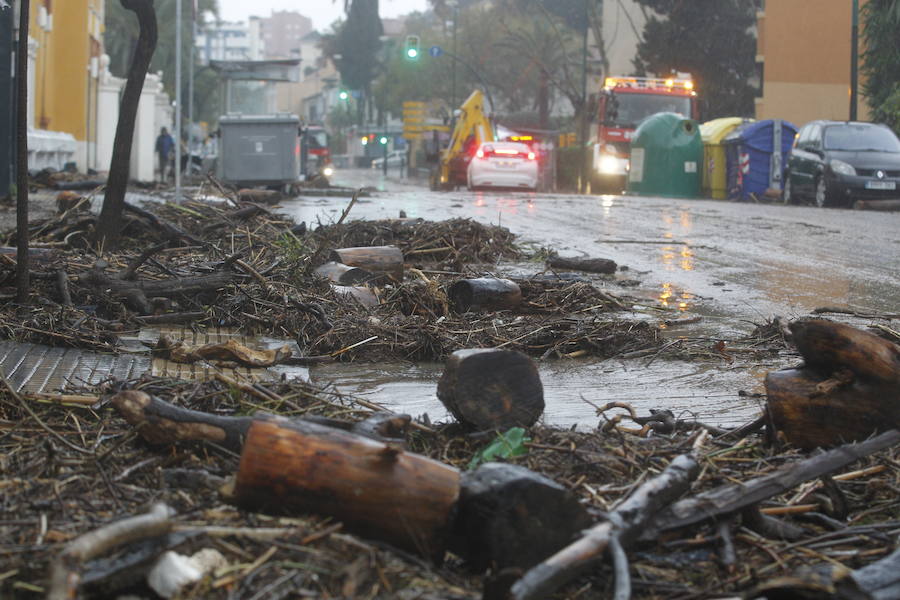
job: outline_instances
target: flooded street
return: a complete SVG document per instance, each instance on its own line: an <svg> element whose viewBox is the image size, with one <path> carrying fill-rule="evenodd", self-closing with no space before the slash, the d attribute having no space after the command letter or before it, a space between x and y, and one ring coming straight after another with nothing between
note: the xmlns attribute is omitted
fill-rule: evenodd
<svg viewBox="0 0 900 600"><path fill-rule="evenodd" d="M563 256L609 258L628 268L617 277L637 279L641 285L630 289L608 286L612 292L642 297L639 313L661 321L678 315L703 317L699 323L671 330L669 336L731 340L745 334L774 316L800 317L818 307L833 306L874 313L896 312L900 306L900 278L897 255L900 250L900 214L707 200L494 192L436 192L369 171L350 171L336 174L336 185L377 187L370 198L360 198L349 219L397 218L402 209L408 217L438 220L461 217L509 228L525 246L553 249ZM658 361L646 358L629 360L542 362L540 368L547 404L545 421L553 425L596 424L595 406L613 400L627 401L644 412L650 408L668 408L681 415L691 410L699 419L728 425L745 421L757 413L760 401L751 395L761 392L764 372L790 363L773 358L771 363L737 367L727 363ZM313 369L312 376L396 409L440 419L445 415L434 393L441 365L383 365L343 364ZM282 210L312 226L335 221L349 200L345 198L307 196L284 202ZM538 263L500 266L498 270L527 276L544 268Z"/></svg>

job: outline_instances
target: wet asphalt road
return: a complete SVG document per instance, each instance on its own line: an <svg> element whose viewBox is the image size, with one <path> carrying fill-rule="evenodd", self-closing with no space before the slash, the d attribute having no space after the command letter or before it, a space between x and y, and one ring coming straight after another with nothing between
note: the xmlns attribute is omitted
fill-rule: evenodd
<svg viewBox="0 0 900 600"><path fill-rule="evenodd" d="M890 213L719 201L621 196L586 196L516 192L432 192L420 184L407 183L368 171L347 171L336 174L336 185L373 186L381 191L359 201L350 214L350 219L396 218L402 209L408 217L432 220L463 217L507 227L525 243L550 248L565 256L610 258L629 269L619 275L640 280L638 291L649 304L703 317L702 322L683 335L734 338L777 314L790 318L806 315L816 307L834 306L874 313L900 313L900 213ZM760 402L737 398L737 389L761 391L760 379L769 365L736 367L687 364L636 364L632 361L606 361L602 363L548 364L541 367L548 405L546 419L561 426L594 418L592 408L580 398L596 403L619 398L643 407L663 407L698 412L701 419L734 424L754 415ZM384 366L354 370L334 367L319 374L401 409L442 414L432 391L440 366ZM348 199L308 196L285 202L282 207L296 219L310 223L335 221ZM541 267L523 264L520 268L534 272Z"/></svg>

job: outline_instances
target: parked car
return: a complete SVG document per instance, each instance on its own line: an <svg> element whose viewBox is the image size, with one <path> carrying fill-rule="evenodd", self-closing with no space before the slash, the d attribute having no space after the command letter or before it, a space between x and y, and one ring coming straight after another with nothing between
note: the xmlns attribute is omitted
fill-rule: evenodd
<svg viewBox="0 0 900 600"><path fill-rule="evenodd" d="M488 187L536 189L538 182L538 163L535 152L526 144L515 142L484 142L477 149L468 166L467 177L468 188L471 190Z"/></svg>
<svg viewBox="0 0 900 600"><path fill-rule="evenodd" d="M884 125L862 122L820 121L809 122L800 130L789 155L783 182L783 199L786 204L808 199L820 207L849 205L857 199L895 198L900 196L900 141L890 128Z"/></svg>
<svg viewBox="0 0 900 600"><path fill-rule="evenodd" d="M393 150L388 153L387 160L388 169L401 167L406 164L406 150ZM371 166L374 169L384 169L384 156L373 159Z"/></svg>

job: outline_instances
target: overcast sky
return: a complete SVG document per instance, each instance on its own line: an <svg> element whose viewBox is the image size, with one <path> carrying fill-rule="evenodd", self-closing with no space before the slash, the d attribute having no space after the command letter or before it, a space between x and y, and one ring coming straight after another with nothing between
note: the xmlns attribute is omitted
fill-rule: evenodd
<svg viewBox="0 0 900 600"><path fill-rule="evenodd" d="M271 12L285 10L298 12L312 19L314 27L319 30L325 30L336 20L343 16L344 0L218 0L221 19L228 21L244 21L251 15L264 17L269 16ZM427 0L380 0L379 5L381 18L394 17L416 11L424 11L428 6Z"/></svg>

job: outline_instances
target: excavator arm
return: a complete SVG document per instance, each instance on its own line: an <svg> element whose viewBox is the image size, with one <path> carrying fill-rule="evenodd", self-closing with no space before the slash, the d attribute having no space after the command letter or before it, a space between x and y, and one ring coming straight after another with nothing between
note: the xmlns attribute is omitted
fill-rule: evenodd
<svg viewBox="0 0 900 600"><path fill-rule="evenodd" d="M482 143L496 140L493 126L484 109L484 94L479 90L475 90L460 107L460 115L453 130L449 146L441 152L438 171L432 179L432 189L447 189L466 184L467 170L473 149Z"/></svg>

